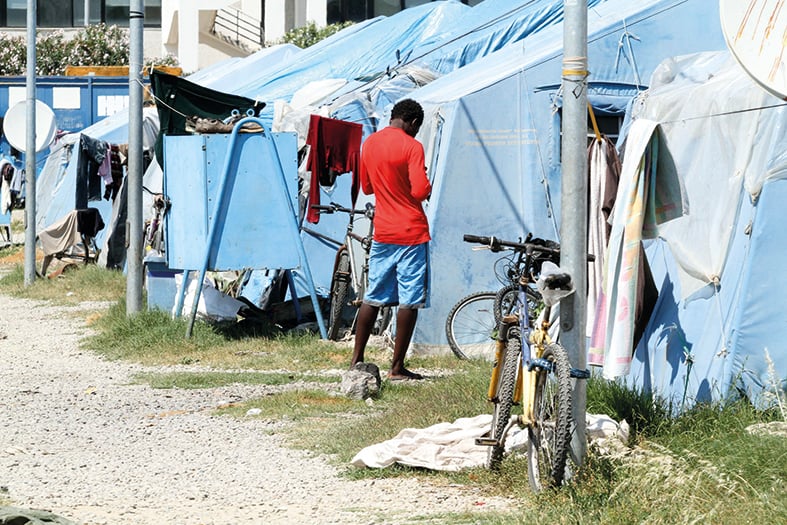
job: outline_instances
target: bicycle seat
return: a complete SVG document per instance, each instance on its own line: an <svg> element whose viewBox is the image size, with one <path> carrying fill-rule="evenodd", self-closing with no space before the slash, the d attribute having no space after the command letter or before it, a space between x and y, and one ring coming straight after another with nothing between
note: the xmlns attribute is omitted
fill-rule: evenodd
<svg viewBox="0 0 787 525"><path fill-rule="evenodd" d="M572 290L571 274L560 272L543 276L544 288L551 290Z"/></svg>

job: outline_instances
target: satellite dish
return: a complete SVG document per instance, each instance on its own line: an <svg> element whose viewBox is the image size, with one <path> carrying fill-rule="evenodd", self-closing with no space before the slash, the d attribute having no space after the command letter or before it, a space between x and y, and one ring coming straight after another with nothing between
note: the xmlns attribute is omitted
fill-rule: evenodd
<svg viewBox="0 0 787 525"><path fill-rule="evenodd" d="M770 93L787 101L787 72L785 46L787 42L787 7L783 6L783 0L720 0L720 15L722 30L728 47L738 62L749 75Z"/></svg>
<svg viewBox="0 0 787 525"><path fill-rule="evenodd" d="M24 152L27 147L27 101L21 101L9 108L4 117L3 124L3 131L9 144L17 150ZM53 141L56 131L56 122L54 112L43 102L36 100L35 111L35 149L37 153L48 147Z"/></svg>

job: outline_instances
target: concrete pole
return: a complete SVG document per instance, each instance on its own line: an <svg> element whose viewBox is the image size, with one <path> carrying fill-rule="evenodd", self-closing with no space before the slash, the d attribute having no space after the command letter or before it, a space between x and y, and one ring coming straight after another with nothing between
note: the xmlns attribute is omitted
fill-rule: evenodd
<svg viewBox="0 0 787 525"><path fill-rule="evenodd" d="M26 82L26 131L25 164L26 168L25 189L25 244L24 283L26 287L32 285L36 276L36 117L36 34L37 12L36 0L27 0L27 59Z"/></svg>
<svg viewBox="0 0 787 525"><path fill-rule="evenodd" d="M577 292L561 301L561 341L567 350L572 367L586 370L586 336L585 332L587 275L587 156L587 0L564 0L564 52L562 76L563 105L562 134L561 267L571 272ZM586 454L585 416L586 408L586 379L574 380L572 404L575 429L572 440L572 453L576 462L581 466Z"/></svg>
<svg viewBox="0 0 787 525"><path fill-rule="evenodd" d="M127 315L131 316L142 310L142 262L143 240L142 199L143 152L142 115L142 83L144 10L144 0L132 0L130 4L130 17L129 102L129 149L127 182L128 186L127 199L128 215L126 232L127 238Z"/></svg>

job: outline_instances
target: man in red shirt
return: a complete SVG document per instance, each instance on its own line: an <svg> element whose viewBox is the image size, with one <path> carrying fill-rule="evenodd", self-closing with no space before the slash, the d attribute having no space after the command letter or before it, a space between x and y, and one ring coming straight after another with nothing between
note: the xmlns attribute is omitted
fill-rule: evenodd
<svg viewBox="0 0 787 525"><path fill-rule="evenodd" d="M417 319L418 309L428 305L428 242L430 238L428 222L421 203L429 197L432 188L426 174L423 145L414 138L423 122L424 112L420 104L408 98L397 103L392 110L389 126L369 136L362 146L360 176L361 188L367 195L375 194L374 238L369 259L369 285L359 311L351 367L364 360L364 351L380 307L398 305L393 358L388 376L389 380L424 379L421 375L406 369L404 359L410 343Z"/></svg>

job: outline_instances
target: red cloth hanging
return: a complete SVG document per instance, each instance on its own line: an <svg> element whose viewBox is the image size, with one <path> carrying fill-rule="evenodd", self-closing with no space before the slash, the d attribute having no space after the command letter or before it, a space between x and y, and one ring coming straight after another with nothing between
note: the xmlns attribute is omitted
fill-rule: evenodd
<svg viewBox="0 0 787 525"><path fill-rule="evenodd" d="M311 114L309 129L306 142L310 147L307 169L311 171L311 182L309 192L309 207L306 214L307 221L314 223L319 222L319 213L310 207L320 203L320 185L331 186L339 174L353 172L352 199L353 204L357 195L357 184L361 142L362 138L362 125Z"/></svg>

